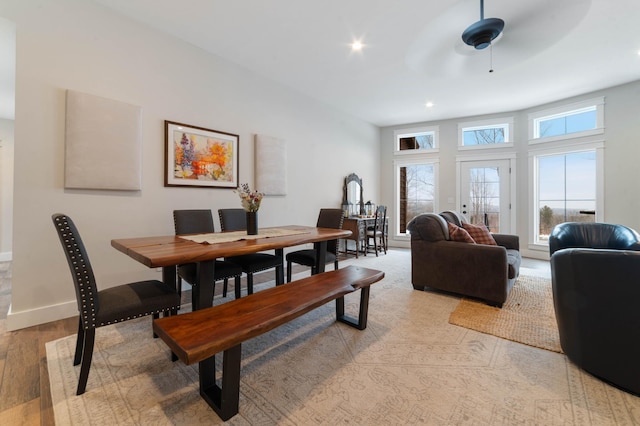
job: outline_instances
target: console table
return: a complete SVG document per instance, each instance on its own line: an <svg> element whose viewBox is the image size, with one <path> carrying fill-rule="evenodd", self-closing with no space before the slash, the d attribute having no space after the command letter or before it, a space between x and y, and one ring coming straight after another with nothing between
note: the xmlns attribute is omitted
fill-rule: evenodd
<svg viewBox="0 0 640 426"><path fill-rule="evenodd" d="M375 217L362 217L354 216L352 217L344 218L342 229L351 231L351 235L347 237L343 238L344 242L344 249L343 253L347 254L350 253L355 253L356 258L358 258L359 252L363 251L366 256L366 252L364 249L364 245L367 227L375 225ZM385 238L387 238L388 232L388 217L384 224L384 232ZM351 240L355 242L355 250L350 250L348 247L348 241Z"/></svg>

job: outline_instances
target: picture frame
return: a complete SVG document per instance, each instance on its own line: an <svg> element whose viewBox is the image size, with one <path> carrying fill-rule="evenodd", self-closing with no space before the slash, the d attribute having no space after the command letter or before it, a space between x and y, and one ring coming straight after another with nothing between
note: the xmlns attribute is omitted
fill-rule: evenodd
<svg viewBox="0 0 640 426"><path fill-rule="evenodd" d="M184 187L223 188L236 189L239 184L239 135L191 125L165 120L165 154L164 187Z"/></svg>

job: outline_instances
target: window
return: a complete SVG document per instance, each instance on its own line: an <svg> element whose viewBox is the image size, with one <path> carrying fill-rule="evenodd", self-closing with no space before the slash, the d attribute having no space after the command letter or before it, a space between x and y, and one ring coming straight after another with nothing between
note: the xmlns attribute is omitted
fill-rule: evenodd
<svg viewBox="0 0 640 426"><path fill-rule="evenodd" d="M602 174L599 165L602 161L602 144L600 143L583 150L574 150L562 152L533 153L532 160L535 177L535 203L534 244L547 245L549 235L554 226L563 222L595 222L597 215L601 214L602 208L601 196L602 192Z"/></svg>
<svg viewBox="0 0 640 426"><path fill-rule="evenodd" d="M438 131L438 127L429 127L427 128L423 128L405 129L399 130L394 133L395 139L395 153L412 153L429 151L427 152L436 152L438 141L437 142Z"/></svg>
<svg viewBox="0 0 640 426"><path fill-rule="evenodd" d="M547 250L548 237L555 225L566 221L593 222L603 219L604 204L603 199L604 188L603 175L604 142L595 140L594 135L604 134L604 97L598 97L529 114L529 145L540 144L538 148L530 148L531 183L534 210L531 217L531 248Z"/></svg>
<svg viewBox="0 0 640 426"><path fill-rule="evenodd" d="M461 123L459 126L459 149L473 149L512 146L511 136L511 130L513 123L513 119L504 119L488 120L482 122L468 123Z"/></svg>
<svg viewBox="0 0 640 426"><path fill-rule="evenodd" d="M396 235L407 235L407 224L416 216L422 213L432 212L436 212L437 186L436 182L437 170L437 163L425 161L403 162L397 161L395 166L396 182L396 190L397 194L396 199L398 215L397 214Z"/></svg>
<svg viewBox="0 0 640 426"><path fill-rule="evenodd" d="M534 121L536 135L533 137L541 138L565 135L595 129L597 124L596 121L596 106L583 109L571 111L563 114L539 118Z"/></svg>
<svg viewBox="0 0 640 426"><path fill-rule="evenodd" d="M427 212L435 212L437 207L437 180L438 130L437 126L395 130L394 135L395 150L394 171L395 178L394 187L394 204L393 225L392 238L403 239L409 239L407 232L407 225L416 215Z"/></svg>
<svg viewBox="0 0 640 426"><path fill-rule="evenodd" d="M399 137L399 150L410 150L429 149L433 149L435 141L433 132L423 134L414 136Z"/></svg>
<svg viewBox="0 0 640 426"><path fill-rule="evenodd" d="M604 113L604 98L597 98L556 108L546 110L535 113L529 115L530 129L530 143L562 140L595 134L604 133L604 127L603 121Z"/></svg>

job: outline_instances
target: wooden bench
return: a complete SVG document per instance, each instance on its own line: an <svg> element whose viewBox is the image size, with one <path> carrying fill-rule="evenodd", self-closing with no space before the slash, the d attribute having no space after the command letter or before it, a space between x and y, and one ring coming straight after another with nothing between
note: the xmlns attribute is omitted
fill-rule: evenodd
<svg viewBox="0 0 640 426"><path fill-rule="evenodd" d="M153 330L185 364L199 363L200 394L224 421L238 413L241 357L241 343L271 330L335 299L337 320L361 330L366 329L370 285L381 280L385 272L350 265L342 269L322 273L286 284L270 288L251 295L216 306L184 314L158 319L153 322ZM344 314L344 295L361 290L359 313L357 320ZM216 385L215 374L215 354L223 352L223 360L221 386Z"/></svg>

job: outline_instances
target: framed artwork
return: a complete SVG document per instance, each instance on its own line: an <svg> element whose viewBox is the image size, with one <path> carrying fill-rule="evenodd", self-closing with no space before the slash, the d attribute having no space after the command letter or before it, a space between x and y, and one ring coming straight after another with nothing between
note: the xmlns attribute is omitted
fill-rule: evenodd
<svg viewBox="0 0 640 426"><path fill-rule="evenodd" d="M239 167L239 135L169 121L165 121L165 141L166 145L165 158L165 186L214 187L236 189L238 185Z"/></svg>

